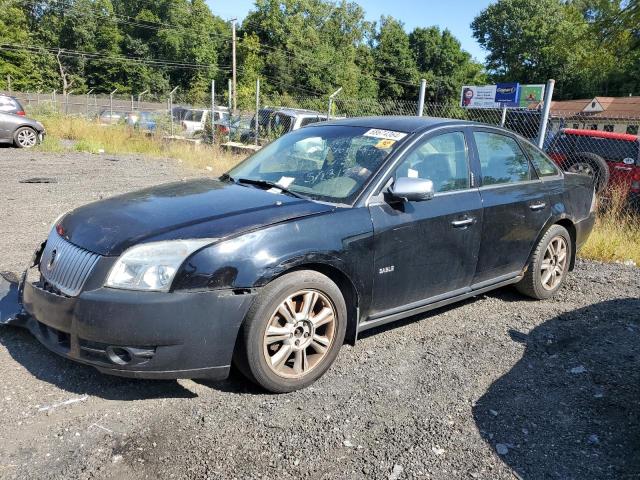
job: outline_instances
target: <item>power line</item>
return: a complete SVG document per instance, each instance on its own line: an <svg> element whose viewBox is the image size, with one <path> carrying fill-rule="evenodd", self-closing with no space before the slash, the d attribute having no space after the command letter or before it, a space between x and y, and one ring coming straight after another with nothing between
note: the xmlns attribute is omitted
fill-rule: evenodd
<svg viewBox="0 0 640 480"><path fill-rule="evenodd" d="M34 46L6 43L0 43L0 49L7 50L23 50L39 52L44 51L56 54L59 53L63 56L70 57L75 57L87 59L98 59L112 61L129 61L154 66L184 69L216 69L226 71L231 69L229 65L202 64L183 62L178 62L162 59L151 59L140 57L136 57L121 55L113 55L102 52L91 52L72 50L55 47Z"/></svg>

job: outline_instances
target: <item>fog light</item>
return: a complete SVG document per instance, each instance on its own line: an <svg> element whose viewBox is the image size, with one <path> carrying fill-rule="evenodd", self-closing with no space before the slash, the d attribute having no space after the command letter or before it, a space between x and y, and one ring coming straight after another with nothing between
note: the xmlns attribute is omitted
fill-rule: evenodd
<svg viewBox="0 0 640 480"><path fill-rule="evenodd" d="M127 365L132 361L132 357L130 353L127 349L120 347L109 346L106 350L107 355L110 361L118 365Z"/></svg>

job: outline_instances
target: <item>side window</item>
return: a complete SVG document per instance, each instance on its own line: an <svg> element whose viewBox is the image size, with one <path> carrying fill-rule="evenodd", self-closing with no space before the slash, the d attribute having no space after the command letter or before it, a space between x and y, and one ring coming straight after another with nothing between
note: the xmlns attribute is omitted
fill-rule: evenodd
<svg viewBox="0 0 640 480"><path fill-rule="evenodd" d="M528 159L516 141L512 138L504 135L485 132L474 132L474 136L478 151L484 186L491 185L515 183L530 180L530 167Z"/></svg>
<svg viewBox="0 0 640 480"><path fill-rule="evenodd" d="M412 151L397 169L395 177L402 177L419 178L432 180L436 192L445 192L465 189L469 188L469 164L465 136L461 131L443 134L433 137L421 144Z"/></svg>
<svg viewBox="0 0 640 480"><path fill-rule="evenodd" d="M319 122L319 118L317 117L306 117L301 120L301 127L304 127L311 124L317 123Z"/></svg>
<svg viewBox="0 0 640 480"><path fill-rule="evenodd" d="M532 145L524 142L524 147L526 151L529 155L536 170L538 176L543 177L550 176L554 176L558 174L558 169L552 160Z"/></svg>

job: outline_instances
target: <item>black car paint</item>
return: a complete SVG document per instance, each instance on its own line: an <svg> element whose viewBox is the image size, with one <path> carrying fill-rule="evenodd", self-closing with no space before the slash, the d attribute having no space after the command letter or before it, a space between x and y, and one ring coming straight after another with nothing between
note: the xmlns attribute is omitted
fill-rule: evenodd
<svg viewBox="0 0 640 480"><path fill-rule="evenodd" d="M535 179L523 186L482 187L480 168L470 133L473 123L406 118L349 119L338 124L397 130L409 134L351 206L328 205L217 180L182 182L140 191L82 207L63 218L59 225L72 244L105 255L81 295L71 300L45 291L36 283L25 284L24 305L32 317L27 325L48 348L112 374L161 378L204 376L222 379L228 371L237 332L254 296L273 279L292 269L311 268L327 274L338 283L350 302L348 339L353 342L359 331L519 280L537 240L552 223L565 222L577 247L583 242L594 224L590 211L593 187L585 177L559 173L557 177ZM473 188L463 193L441 194L426 202L397 202L384 197L385 187L393 166L416 141L447 129L463 130L469 140ZM169 293L125 292L102 287L111 266L126 248L137 243L182 238L212 238L212 244L194 253L182 264ZM173 357L167 353L159 361L123 366L111 365L81 358L80 344L87 341L139 347L152 347L161 352L181 352ZM69 348L62 352L44 333L49 327L70 335ZM471 224L459 228L452 222L472 218ZM544 201L545 207L534 212L530 206ZM504 206L516 202L513 209Z"/></svg>

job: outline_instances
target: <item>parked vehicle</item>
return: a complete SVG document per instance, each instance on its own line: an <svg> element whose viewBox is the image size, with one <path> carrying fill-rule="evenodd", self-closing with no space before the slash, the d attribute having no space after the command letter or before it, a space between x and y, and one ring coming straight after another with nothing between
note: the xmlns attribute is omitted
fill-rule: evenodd
<svg viewBox="0 0 640 480"><path fill-rule="evenodd" d="M125 114L122 112L115 111L108 110L103 110L99 112L98 119L99 123L103 125L114 125L123 122L125 119Z"/></svg>
<svg viewBox="0 0 640 480"><path fill-rule="evenodd" d="M190 109L185 112L181 122L181 124L186 135L194 135L205 130L205 126L211 115L211 110L203 109ZM227 109L218 108L214 110L214 122L228 122L228 118L229 114Z"/></svg>
<svg viewBox="0 0 640 480"><path fill-rule="evenodd" d="M640 138L636 135L591 130L563 129L554 138L548 150L549 155L566 171L576 173L581 173L592 177L598 192L603 192L609 187L622 188L627 191L630 199L635 201L640 198Z"/></svg>
<svg viewBox="0 0 640 480"><path fill-rule="evenodd" d="M44 140L45 133L45 129L41 122L26 117L13 114L0 112L0 143L5 144L12 144L16 147L21 148L30 148L36 146Z"/></svg>
<svg viewBox="0 0 640 480"><path fill-rule="evenodd" d="M15 97L10 96L2 94L0 94L0 113L8 113L17 115L22 116L26 116L25 111L19 100Z"/></svg>
<svg viewBox="0 0 640 480"><path fill-rule="evenodd" d="M158 115L156 112L140 111L130 112L125 115L125 122L128 126L144 131L148 132L152 132L156 131L157 127L157 119Z"/></svg>
<svg viewBox="0 0 640 480"><path fill-rule="evenodd" d="M264 144L287 133L294 131L311 124L327 120L327 116L315 111L310 110L286 108L276 108L270 107L259 110L258 115L260 142L258 143ZM255 115L251 122L252 128L248 131L244 133L241 139L244 143L251 143L255 142L255 130L256 118Z"/></svg>
<svg viewBox="0 0 640 480"><path fill-rule="evenodd" d="M464 121L407 117L382 117L318 123L281 137L220 178L185 181L134 192L80 207L56 220L47 240L36 252L33 265L40 277L23 283L22 302L28 315L19 321L52 351L110 374L141 378L226 378L233 361L246 376L270 392L286 392L309 386L331 366L345 340L353 344L361 332L510 284L523 293L538 300L551 297L561 288L594 224L595 194L591 180L583 175L564 173L540 150L511 131Z"/></svg>

